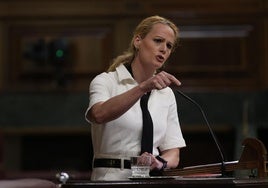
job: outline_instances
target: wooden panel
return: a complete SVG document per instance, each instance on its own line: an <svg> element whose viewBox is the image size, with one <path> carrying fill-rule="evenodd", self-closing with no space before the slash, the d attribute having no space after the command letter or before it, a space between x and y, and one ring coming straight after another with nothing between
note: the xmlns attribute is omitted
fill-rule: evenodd
<svg viewBox="0 0 268 188"><path fill-rule="evenodd" d="M181 41L180 46L177 53L173 56L172 61L176 62L176 70L184 72L191 71L197 72L206 71L216 71L243 70L248 63L245 57L247 48L247 39L252 31L253 27L249 25L239 26L229 26L219 25L209 26L204 25L200 26L181 27ZM174 66L171 67L170 70L174 70Z"/></svg>
<svg viewBox="0 0 268 188"><path fill-rule="evenodd" d="M208 14L209 13L217 14L228 13L251 13L256 12L262 8L264 3L263 0L246 0L242 1L238 0L219 0L215 1L207 0L202 1L198 0L171 0L167 1L159 0L142 1L140 0L136 1L132 0L127 1L123 0L95 0L91 1L79 0L75 1L69 0L24 0L23 2L19 0L0 1L0 16L7 16L5 15L14 16L62 16L66 15L81 16L92 15L96 16L107 15L126 15L163 14L171 14L169 15L179 14L183 16L195 16L196 13Z"/></svg>
<svg viewBox="0 0 268 188"><path fill-rule="evenodd" d="M248 87L250 83L253 88L258 80L258 71L259 63L257 57L252 53L256 48L258 41L255 41L255 36L258 28L252 24L230 25L226 24L218 25L203 25L181 26L181 40L180 45L177 50L172 56L170 60L166 66L166 70L177 75L177 77L188 81L192 79L198 80L195 86L202 85L202 80L206 82L212 87L215 84L222 82L221 86L226 88L234 86ZM194 82L190 84L193 86Z"/></svg>
<svg viewBox="0 0 268 188"><path fill-rule="evenodd" d="M0 42L0 62L3 62L1 63L0 64L0 90L4 89L3 88L4 82L5 75L4 77L4 72L7 72L4 69L4 53L5 47L4 42ZM0 25L0 39L1 39L5 38L2 36L4 36L3 31L3 26L1 22Z"/></svg>
<svg viewBox="0 0 268 188"><path fill-rule="evenodd" d="M268 19L267 17L264 24L263 39L264 39L263 46L263 55L264 53L263 58L264 58L263 61L263 65L261 70L262 70L263 79L265 80L265 88L268 88L268 76L267 72L268 68L268 52L267 54L268 48ZM267 4L267 11L268 9L268 2Z"/></svg>
<svg viewBox="0 0 268 188"><path fill-rule="evenodd" d="M47 23L42 25L31 24L23 25L15 25L11 27L9 31L10 47L10 64L9 68L10 72L9 81L9 88L26 88L43 89L54 88L59 86L68 87L74 89L82 84L88 85L89 79L105 69L111 58L111 51L105 50L112 46L112 35L113 31L110 25L93 25L74 24L58 25L54 23Z"/></svg>

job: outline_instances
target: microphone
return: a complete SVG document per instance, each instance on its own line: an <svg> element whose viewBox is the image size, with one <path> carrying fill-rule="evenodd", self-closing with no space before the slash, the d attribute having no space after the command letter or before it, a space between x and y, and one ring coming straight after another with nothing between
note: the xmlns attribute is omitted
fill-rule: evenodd
<svg viewBox="0 0 268 188"><path fill-rule="evenodd" d="M174 92L174 90L197 107L201 113L206 124L213 139L216 145L216 146L221 158L221 172L222 176L225 176L226 174L225 165L226 159L221 148L218 140L211 127L203 110L199 104L191 98L185 94L181 91L177 89L173 89Z"/></svg>

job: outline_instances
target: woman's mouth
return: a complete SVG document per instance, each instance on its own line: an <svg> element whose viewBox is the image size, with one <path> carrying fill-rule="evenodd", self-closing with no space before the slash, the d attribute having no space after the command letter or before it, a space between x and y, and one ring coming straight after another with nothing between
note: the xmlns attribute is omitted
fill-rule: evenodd
<svg viewBox="0 0 268 188"><path fill-rule="evenodd" d="M163 56L159 55L156 56L157 61L161 62L162 64L164 62L165 58Z"/></svg>

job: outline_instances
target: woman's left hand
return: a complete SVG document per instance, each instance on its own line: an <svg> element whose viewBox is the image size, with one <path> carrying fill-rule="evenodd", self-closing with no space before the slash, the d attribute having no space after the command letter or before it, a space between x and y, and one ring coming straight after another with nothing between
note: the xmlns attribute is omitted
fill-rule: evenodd
<svg viewBox="0 0 268 188"><path fill-rule="evenodd" d="M150 156L151 158L151 165L150 170L155 170L156 169L160 170L162 168L163 164L163 163L158 160L157 160L155 156L147 152L143 153L142 155Z"/></svg>

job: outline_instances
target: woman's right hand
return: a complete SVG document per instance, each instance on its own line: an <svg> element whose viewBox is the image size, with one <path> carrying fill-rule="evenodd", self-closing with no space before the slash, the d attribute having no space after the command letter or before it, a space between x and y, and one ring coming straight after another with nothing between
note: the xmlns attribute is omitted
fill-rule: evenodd
<svg viewBox="0 0 268 188"><path fill-rule="evenodd" d="M155 75L149 79L145 81L140 84L141 89L145 90L144 91L144 93L146 93L154 89L160 90L165 88L171 85L172 84L177 85L175 86L180 86L181 84L181 83L177 78L170 74L164 71L161 71L161 72Z"/></svg>

